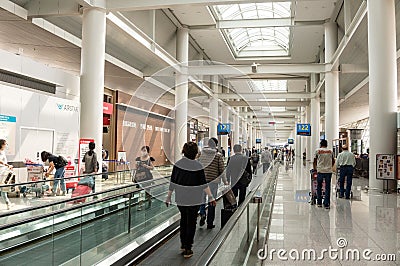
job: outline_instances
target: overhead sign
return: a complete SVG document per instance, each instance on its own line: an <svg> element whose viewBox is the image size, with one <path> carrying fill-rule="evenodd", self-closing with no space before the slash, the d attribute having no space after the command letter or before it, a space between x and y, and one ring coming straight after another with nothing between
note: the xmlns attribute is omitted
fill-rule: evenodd
<svg viewBox="0 0 400 266"><path fill-rule="evenodd" d="M297 127L297 135L307 136L311 136L311 125L309 124L297 124L296 129Z"/></svg>
<svg viewBox="0 0 400 266"><path fill-rule="evenodd" d="M261 139L256 139L256 143L261 143Z"/></svg>
<svg viewBox="0 0 400 266"><path fill-rule="evenodd" d="M230 133L231 131L231 124L229 123L219 123L217 129L217 135L226 135Z"/></svg>
<svg viewBox="0 0 400 266"><path fill-rule="evenodd" d="M288 144L294 144L294 139L289 138L288 140Z"/></svg>

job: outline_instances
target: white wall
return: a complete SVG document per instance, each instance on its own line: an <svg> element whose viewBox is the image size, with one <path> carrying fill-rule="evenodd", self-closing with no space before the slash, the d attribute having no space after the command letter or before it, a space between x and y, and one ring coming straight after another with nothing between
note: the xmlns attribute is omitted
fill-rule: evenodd
<svg viewBox="0 0 400 266"><path fill-rule="evenodd" d="M12 147L15 153L11 154L8 152L7 157L9 161L23 161L28 158L36 162L36 153L46 150L74 159L77 155L79 136L79 116L80 106L79 102L50 96L40 93L13 87L8 85L0 84L0 115L16 116L16 131L9 137L14 139L9 143L15 143L15 147Z"/></svg>
<svg viewBox="0 0 400 266"><path fill-rule="evenodd" d="M52 83L57 85L56 94L55 96L62 98L73 100L79 100L79 76L74 75L58 69L50 67L44 64L35 61L29 58L19 55L14 54L0 49L0 69L6 70L11 72L16 73L30 77L47 82Z"/></svg>

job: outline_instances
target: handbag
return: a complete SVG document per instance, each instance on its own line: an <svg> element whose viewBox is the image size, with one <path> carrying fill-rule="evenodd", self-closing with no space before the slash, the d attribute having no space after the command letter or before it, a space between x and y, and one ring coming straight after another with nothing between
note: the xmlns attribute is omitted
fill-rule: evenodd
<svg viewBox="0 0 400 266"><path fill-rule="evenodd" d="M239 183L247 187L250 183L251 183L252 179L251 175L245 170L244 171L240 179L239 178Z"/></svg>
<svg viewBox="0 0 400 266"><path fill-rule="evenodd" d="M137 170L135 171L134 178L134 182L138 182L136 183L147 181L153 179L153 176L151 172L147 169L143 167L139 166ZM150 159L148 159L146 164L149 165L150 165Z"/></svg>

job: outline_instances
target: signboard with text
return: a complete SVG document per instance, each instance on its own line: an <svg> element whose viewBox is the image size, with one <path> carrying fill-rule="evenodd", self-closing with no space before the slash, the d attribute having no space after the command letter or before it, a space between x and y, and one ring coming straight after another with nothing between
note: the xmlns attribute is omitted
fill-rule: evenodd
<svg viewBox="0 0 400 266"><path fill-rule="evenodd" d="M217 135L226 135L230 133L231 131L231 124L229 123L219 123L217 129Z"/></svg>
<svg viewBox="0 0 400 266"><path fill-rule="evenodd" d="M307 136L311 136L311 125L309 124L298 124L297 123L296 128L297 135Z"/></svg>

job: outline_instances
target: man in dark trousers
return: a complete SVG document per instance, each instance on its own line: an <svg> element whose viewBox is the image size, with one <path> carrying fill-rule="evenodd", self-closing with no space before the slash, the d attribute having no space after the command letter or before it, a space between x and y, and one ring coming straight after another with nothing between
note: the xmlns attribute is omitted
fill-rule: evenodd
<svg viewBox="0 0 400 266"><path fill-rule="evenodd" d="M339 198L343 198L345 194L346 199L350 199L350 195L352 183L352 178L354 170L354 168L356 164L355 155L348 150L348 146L344 145L342 148L342 152L338 155L336 162L336 166L340 169L340 176L339 180L340 186L340 193ZM344 188L344 183L346 177L346 191Z"/></svg>
<svg viewBox="0 0 400 266"><path fill-rule="evenodd" d="M202 165L204 169L206 180L214 198L218 197L217 196L218 186L221 181L221 176L225 184L227 184L226 179L224 174L224 163L222 155L217 151L217 147L218 141L216 138L210 138L208 142L208 146L204 147L198 160ZM214 223L215 215L215 206L209 204L206 212L205 204L200 205L200 226L203 226L207 217L207 229L211 229L215 227ZM204 198L203 202L206 202Z"/></svg>
<svg viewBox="0 0 400 266"><path fill-rule="evenodd" d="M335 161L333 151L327 148L327 142L324 138L320 143L320 147L315 151L313 164L314 170L316 170L318 174L317 179L317 203L318 207L322 207L322 188L323 180L325 180L325 189L324 206L326 209L330 209L330 192L332 171L332 167Z"/></svg>
<svg viewBox="0 0 400 266"><path fill-rule="evenodd" d="M239 198L238 205L239 205L245 200L247 187L249 184L249 180L251 180L252 175L250 159L246 156L241 153L242 148L240 144L236 144L233 148L235 154L228 158L226 173L226 179L231 182L232 190L236 198L239 193Z"/></svg>

